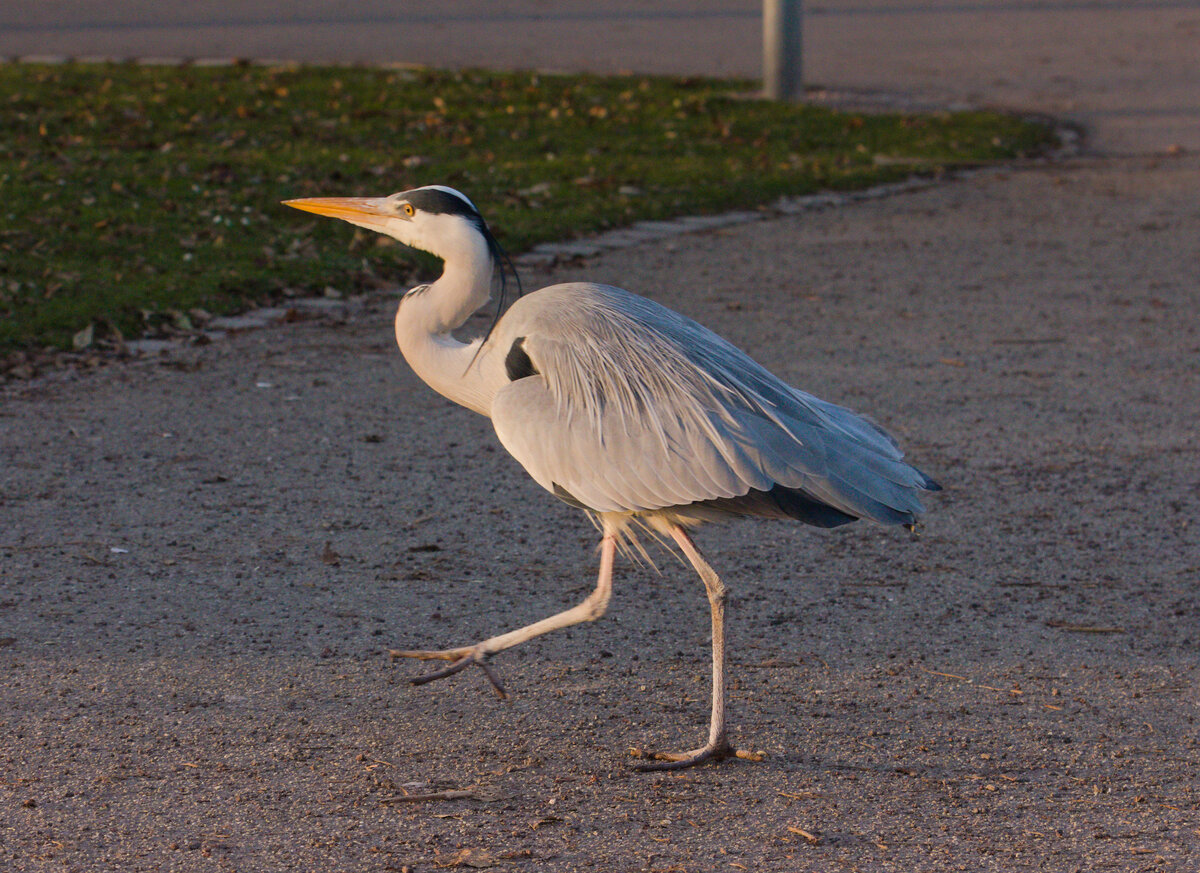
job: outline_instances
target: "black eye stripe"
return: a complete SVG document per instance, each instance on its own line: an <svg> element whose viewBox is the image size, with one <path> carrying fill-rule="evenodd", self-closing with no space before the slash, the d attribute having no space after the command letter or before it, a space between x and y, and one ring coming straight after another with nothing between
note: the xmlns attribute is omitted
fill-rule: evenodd
<svg viewBox="0 0 1200 873"><path fill-rule="evenodd" d="M451 214L474 218L480 218L479 213L461 198L442 190L425 188L404 192L403 199L419 210L433 214Z"/></svg>

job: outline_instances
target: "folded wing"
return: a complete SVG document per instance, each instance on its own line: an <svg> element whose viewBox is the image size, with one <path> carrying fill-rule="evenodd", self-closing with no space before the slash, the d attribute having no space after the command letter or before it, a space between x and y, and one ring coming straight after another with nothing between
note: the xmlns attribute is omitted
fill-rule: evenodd
<svg viewBox="0 0 1200 873"><path fill-rule="evenodd" d="M493 341L508 343L509 377L518 376L494 395L492 419L502 443L543 487L574 503L598 512L642 512L699 505L756 515L787 514L824 527L863 517L887 524L912 524L923 510L917 494L939 486L907 462L889 434L862 417L786 385L731 344L700 325L645 298L609 286L574 284L549 287L521 299L507 312Z"/></svg>

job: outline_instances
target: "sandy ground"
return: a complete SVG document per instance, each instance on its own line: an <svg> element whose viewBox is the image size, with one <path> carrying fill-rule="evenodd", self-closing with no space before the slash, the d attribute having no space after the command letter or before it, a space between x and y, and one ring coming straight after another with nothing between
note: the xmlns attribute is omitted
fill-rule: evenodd
<svg viewBox="0 0 1200 873"><path fill-rule="evenodd" d="M794 384L873 415L900 436L914 461L944 482L921 537L861 524L828 533L777 522L706 527L698 540L731 587L733 739L768 756L668 775L631 773L629 748L686 748L702 738L708 712L708 617L702 586L677 560L656 551L661 573L619 561L611 614L600 622L541 638L496 660L513 699L497 701L478 672L414 689L415 664L389 662L385 648L463 644L576 602L593 584L595 533L583 517L537 488L497 444L487 421L438 398L408 371L390 339L393 299L381 298L344 323L300 322L85 375L63 373L4 387L0 407L0 867L13 870L421 871L454 866L523 870L1060 871L1200 870L1200 538L1198 489L1200 158L1084 159L983 174L927 190L610 253L587 263L525 278L530 285L585 276L642 291L716 328ZM471 797L403 803L402 795L462 789Z"/></svg>

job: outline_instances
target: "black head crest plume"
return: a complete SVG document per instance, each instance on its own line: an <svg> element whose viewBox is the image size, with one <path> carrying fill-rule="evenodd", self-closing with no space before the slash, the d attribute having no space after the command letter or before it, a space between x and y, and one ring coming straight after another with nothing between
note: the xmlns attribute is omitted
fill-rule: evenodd
<svg viewBox="0 0 1200 873"><path fill-rule="evenodd" d="M523 297L523 289L519 273L484 219L480 215L481 229L496 267L499 281L499 294L494 314L490 323L482 338L479 346L468 365L468 368L474 364L480 352L487 343L506 308L507 288L507 271L510 271L517 284L517 298Z"/></svg>

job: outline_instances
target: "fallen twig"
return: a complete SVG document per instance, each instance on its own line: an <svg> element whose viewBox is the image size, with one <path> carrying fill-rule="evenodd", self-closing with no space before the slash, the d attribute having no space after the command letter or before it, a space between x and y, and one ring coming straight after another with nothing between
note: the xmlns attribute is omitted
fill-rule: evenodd
<svg viewBox="0 0 1200 873"><path fill-rule="evenodd" d="M801 828L793 826L787 826L787 830L791 833L798 835L805 839L810 845L817 845L821 842L819 836L813 834Z"/></svg>
<svg viewBox="0 0 1200 873"><path fill-rule="evenodd" d="M449 789L440 791L417 794L399 795L380 799L380 803L387 805L402 803L457 800L464 799L470 799L485 802L492 802L502 799L503 795L498 790L483 786L470 786L463 789Z"/></svg>
<svg viewBox="0 0 1200 873"><path fill-rule="evenodd" d="M1106 626L1078 625L1056 620L1050 620L1045 623L1047 627L1061 629L1069 632L1088 633L1106 634L1113 633L1126 633L1125 629L1118 626Z"/></svg>
<svg viewBox="0 0 1200 873"><path fill-rule="evenodd" d="M921 670L929 674L942 676L966 681L970 681L968 677L957 674L932 670L921 667Z"/></svg>

